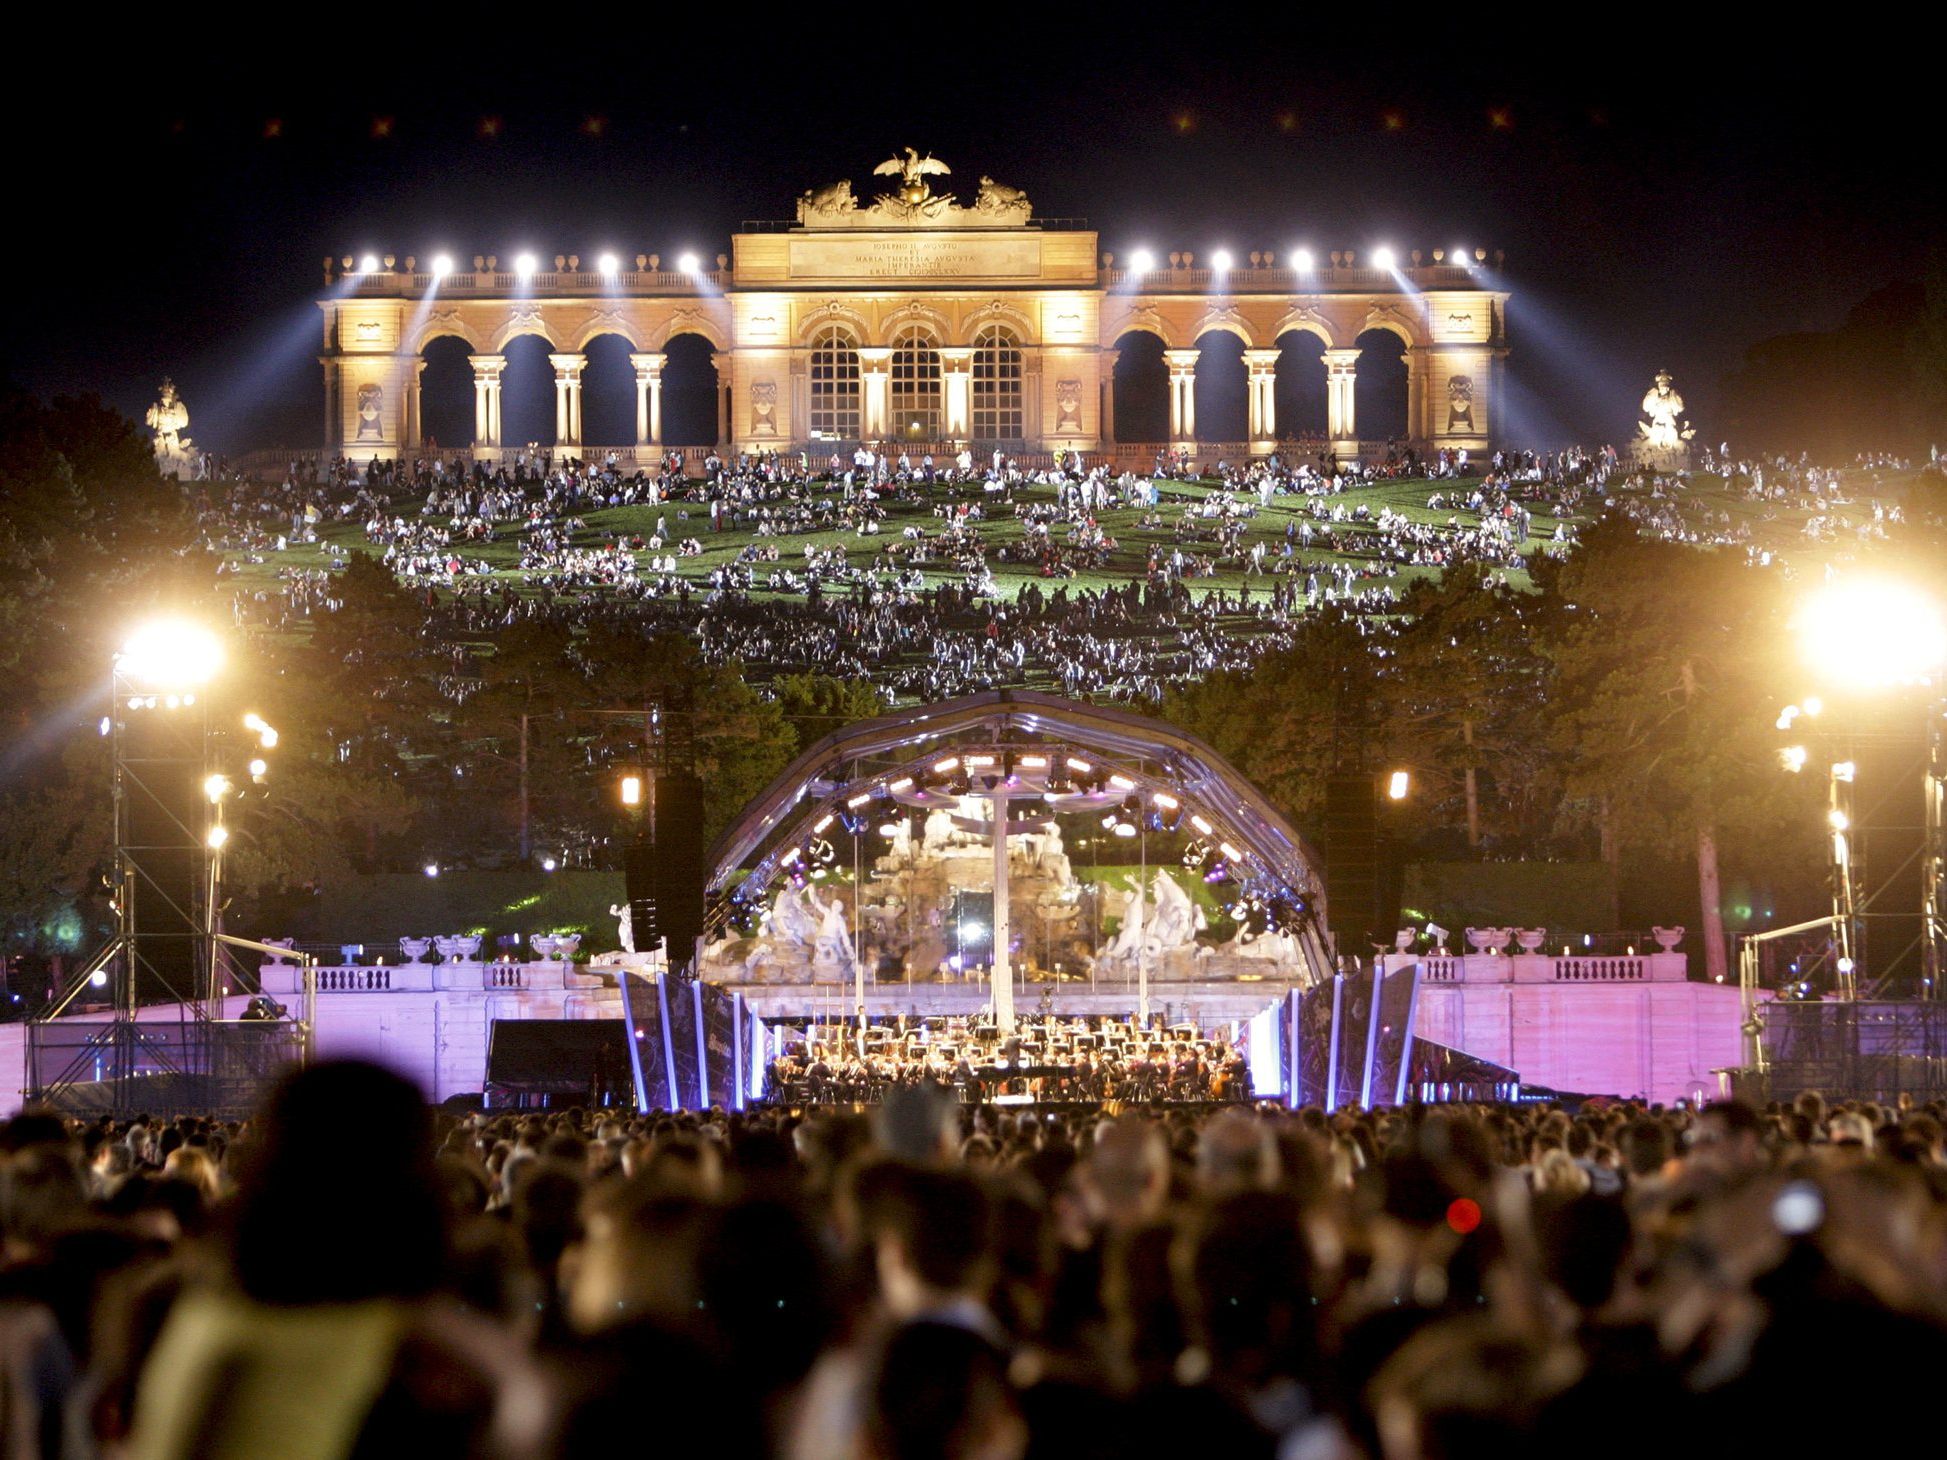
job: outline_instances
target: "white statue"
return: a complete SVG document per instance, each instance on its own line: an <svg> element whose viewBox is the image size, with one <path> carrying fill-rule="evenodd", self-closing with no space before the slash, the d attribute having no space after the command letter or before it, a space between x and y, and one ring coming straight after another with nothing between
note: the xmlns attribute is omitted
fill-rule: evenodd
<svg viewBox="0 0 1947 1460"><path fill-rule="evenodd" d="M171 380L165 376L160 388L160 399L148 409L145 419L147 425L156 433L153 446L158 468L162 475L190 479L196 475L197 459L195 449L187 433L189 415Z"/></svg>
<svg viewBox="0 0 1947 1460"><path fill-rule="evenodd" d="M1666 369L1656 375L1654 385L1642 400L1641 411L1650 419L1637 423L1638 435L1633 454L1638 461L1653 468L1671 470L1679 469L1687 463L1689 441L1696 432L1681 418L1685 402L1672 386L1673 377Z"/></svg>
<svg viewBox="0 0 1947 1460"><path fill-rule="evenodd" d="M834 897L828 905L820 901L813 890L808 888L807 897L811 907L818 915L819 921L815 945L815 961L849 969L853 963L851 942L842 899Z"/></svg>
<svg viewBox="0 0 1947 1460"><path fill-rule="evenodd" d="M631 905L626 901L621 904L609 906L608 913L618 919L618 941L622 951L632 954L637 951L634 944Z"/></svg>
<svg viewBox="0 0 1947 1460"><path fill-rule="evenodd" d="M1159 956L1177 948L1193 946L1197 932L1208 926L1204 915L1172 877L1159 868L1153 878L1151 896L1154 912L1144 946L1148 956Z"/></svg>
<svg viewBox="0 0 1947 1460"><path fill-rule="evenodd" d="M771 909L767 931L772 943L788 946L807 957L817 939L818 924L806 907L805 898L809 890L802 892L786 886L778 892Z"/></svg>
<svg viewBox="0 0 1947 1460"><path fill-rule="evenodd" d="M1072 872L1070 859L1066 854L1058 821L1051 820L1045 823L1037 854L1036 865L1038 871L1059 885L1065 885L1071 880Z"/></svg>
<svg viewBox="0 0 1947 1460"><path fill-rule="evenodd" d="M1129 877L1126 881L1129 889L1118 932L1100 951L1099 957L1106 961L1133 959L1143 946L1145 925L1145 895L1140 880Z"/></svg>
<svg viewBox="0 0 1947 1460"><path fill-rule="evenodd" d="M928 854L937 855L943 852L954 842L955 828L951 817L945 810L937 808L928 812L925 820L923 834L923 847Z"/></svg>
<svg viewBox="0 0 1947 1460"><path fill-rule="evenodd" d="M914 851L912 827L909 819L903 816L890 824L891 832L888 838L888 851L886 857L881 859L879 865L888 870L904 866L912 862Z"/></svg>

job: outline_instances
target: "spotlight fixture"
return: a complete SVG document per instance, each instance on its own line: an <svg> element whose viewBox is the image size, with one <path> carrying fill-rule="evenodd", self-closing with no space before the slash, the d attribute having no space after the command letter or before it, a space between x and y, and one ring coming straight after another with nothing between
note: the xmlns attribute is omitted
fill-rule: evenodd
<svg viewBox="0 0 1947 1460"><path fill-rule="evenodd" d="M1299 248L1292 251L1290 258L1291 266L1296 270L1302 272L1310 272L1315 266L1315 258L1311 250L1304 248Z"/></svg>
<svg viewBox="0 0 1947 1460"><path fill-rule="evenodd" d="M435 279L443 279L452 273L454 269L454 264L450 255L442 253L435 256L432 261L432 273Z"/></svg>
<svg viewBox="0 0 1947 1460"><path fill-rule="evenodd" d="M524 252L517 256L514 262L514 269L517 279L523 282L530 280L536 272L538 265L537 259L532 253Z"/></svg>
<svg viewBox="0 0 1947 1460"><path fill-rule="evenodd" d="M1381 246L1374 251L1372 258L1374 267L1383 270L1391 270L1396 267L1397 259L1394 250L1387 246Z"/></svg>
<svg viewBox="0 0 1947 1460"><path fill-rule="evenodd" d="M367 253L359 260L358 273L367 275L377 273L380 267L379 258L374 254Z"/></svg>
<svg viewBox="0 0 1947 1460"><path fill-rule="evenodd" d="M603 253L598 260L598 272L605 277L613 277L619 273L619 261L616 255L612 253Z"/></svg>
<svg viewBox="0 0 1947 1460"><path fill-rule="evenodd" d="M1129 259L1130 272L1138 274L1145 274L1155 269L1155 256L1149 249L1139 248L1132 252Z"/></svg>
<svg viewBox="0 0 1947 1460"><path fill-rule="evenodd" d="M699 272L701 266L698 256L692 252L685 252L678 259L678 268L680 272L693 275Z"/></svg>
<svg viewBox="0 0 1947 1460"><path fill-rule="evenodd" d="M1233 257L1228 249L1216 249L1211 256L1211 265L1214 272L1228 272L1233 266Z"/></svg>

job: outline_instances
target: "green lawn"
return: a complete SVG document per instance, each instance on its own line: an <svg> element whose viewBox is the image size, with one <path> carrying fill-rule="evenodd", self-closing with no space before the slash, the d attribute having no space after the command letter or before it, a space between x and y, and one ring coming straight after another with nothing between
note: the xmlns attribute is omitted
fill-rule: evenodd
<svg viewBox="0 0 1947 1460"><path fill-rule="evenodd" d="M922 525L931 536L943 525L932 509L941 502L982 499L977 489L939 487L927 502L884 501L888 513L877 536L860 537L846 530L760 538L749 528L711 533L707 506L696 504L637 505L587 512L574 545L591 548L625 535L650 537L660 516L667 518L673 542L693 536L704 546L700 556L678 560L681 574L705 592L711 570L734 560L746 545L761 540L779 547L778 567L802 571L806 547L846 546L852 565L879 560L879 550L911 524ZM1119 543L1108 565L1065 580L1042 578L1035 564L1001 562L993 550L1021 538L1023 528L997 498L984 499L992 517L980 527L1000 596L1011 600L1031 581L1049 592L1064 580L1071 594L1141 581L1152 546L1167 552L1175 545L1173 527L1186 506L1218 490L1213 481L1165 484L1161 531L1138 526L1146 508L1102 511L1097 520ZM1795 506L1751 503L1715 477L1694 477L1682 501L1687 519L1695 522L1702 511L1729 512L1734 523L1750 523L1757 544L1787 553L1808 548L1801 529L1809 513ZM1418 521L1472 527L1478 519L1468 511L1427 508L1430 493L1466 497L1477 479L1437 482L1415 479L1377 483L1327 499L1350 513L1363 505L1375 518L1383 507ZM279 568L314 568L332 562L332 551L383 551L367 543L360 522L328 525L316 545L300 544L224 578L222 592L250 591L269 586ZM458 545L461 557L492 566L494 582L531 592L518 568L522 532L503 522L493 543ZM1309 498L1278 497L1247 520L1245 544L1264 539L1269 569L1290 525L1309 512ZM1220 562L1215 576L1187 580L1194 595L1247 588L1261 600L1274 580L1269 574L1247 576L1244 563ZM1872 493L1893 494L1908 480L1897 474L1856 474L1852 489L1856 500L1847 513L1855 520L1872 512ZM1349 562L1372 567L1375 559L1322 546L1315 537L1312 548L1296 550L1306 570ZM1557 520L1544 508L1536 512L1526 556L1543 551ZM1400 586L1435 569L1386 566L1382 580ZM925 564L928 585L959 577L947 563ZM1053 488L1029 487L1016 492L1019 502L1053 502ZM1565 520L1572 529L1591 520L1587 499L1578 514ZM1186 551L1215 554L1215 545L1186 543ZM416 520L416 504L398 503L394 510ZM758 588L756 598L794 597ZM772 565L757 564L759 583ZM1527 576L1517 569L1511 576L1518 584Z"/></svg>

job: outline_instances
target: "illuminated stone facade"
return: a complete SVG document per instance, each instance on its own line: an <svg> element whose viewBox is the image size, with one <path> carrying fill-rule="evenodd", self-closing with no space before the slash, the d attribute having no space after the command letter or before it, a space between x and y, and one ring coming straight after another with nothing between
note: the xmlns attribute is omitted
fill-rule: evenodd
<svg viewBox="0 0 1947 1460"><path fill-rule="evenodd" d="M474 367L473 450L484 455L519 444L502 439L501 397L506 345L521 334L545 340L555 372L555 445L571 451L660 449L666 342L689 333L709 341L718 375L717 443L738 449L827 450L860 442L995 445L1033 453L1137 445L1114 419L1117 345L1135 331L1160 341L1169 399L1169 445L1197 448L1195 373L1202 344L1221 331L1241 342L1248 400L1248 441L1220 443L1231 452L1270 453L1280 437L1273 382L1283 342L1309 336L1323 350L1328 445L1343 458L1363 451L1353 404L1360 335L1382 329L1402 341L1407 373L1407 439L1424 448L1486 449L1498 434L1507 295L1482 257L1413 254L1392 268L1333 252L1312 268L1274 267L1268 254L1218 270L1177 253L1140 272L1098 250L1097 234L1077 225L1033 219L1026 197L985 177L970 204L932 193L927 175L945 169L912 155L878 170L905 174L893 192L862 206L844 182L804 194L795 224L748 225L713 268L666 270L655 255L604 262L560 255L528 272L489 256L442 271L418 261L326 261L325 330L326 446L354 458L392 457L421 445L420 379L426 346L443 335L465 341ZM584 441L581 404L587 344L603 334L629 340L636 387L634 442Z"/></svg>

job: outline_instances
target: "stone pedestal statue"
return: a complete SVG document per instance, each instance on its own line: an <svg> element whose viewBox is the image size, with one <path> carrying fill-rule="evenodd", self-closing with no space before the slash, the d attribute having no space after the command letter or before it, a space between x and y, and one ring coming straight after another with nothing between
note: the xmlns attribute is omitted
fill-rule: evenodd
<svg viewBox="0 0 1947 1460"><path fill-rule="evenodd" d="M1632 447L1632 459L1636 464L1658 471L1672 472L1688 469L1688 442L1696 432L1682 417L1685 402L1673 387L1673 376L1665 369L1659 372L1651 389L1642 400L1641 410L1648 419L1637 424L1638 435Z"/></svg>
<svg viewBox="0 0 1947 1460"><path fill-rule="evenodd" d="M145 422L155 433L153 446L158 468L162 475L187 480L198 476L197 454L188 433L189 415L171 380L165 376L160 388L160 398L146 413Z"/></svg>

